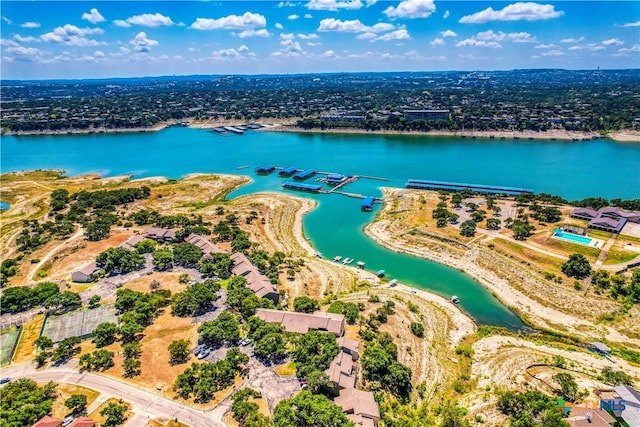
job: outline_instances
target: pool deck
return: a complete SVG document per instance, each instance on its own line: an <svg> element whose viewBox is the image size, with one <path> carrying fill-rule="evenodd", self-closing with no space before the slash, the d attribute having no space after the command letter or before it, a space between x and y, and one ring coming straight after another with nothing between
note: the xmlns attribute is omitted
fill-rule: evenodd
<svg viewBox="0 0 640 427"><path fill-rule="evenodd" d="M585 246L597 248L601 249L605 242L603 240L586 236L582 236L576 235L572 233L566 232L561 232L566 235L572 235L577 236L582 238L586 238L590 239L590 243L585 243L560 236L556 235L556 231L554 231L551 236L553 238L568 242Z"/></svg>

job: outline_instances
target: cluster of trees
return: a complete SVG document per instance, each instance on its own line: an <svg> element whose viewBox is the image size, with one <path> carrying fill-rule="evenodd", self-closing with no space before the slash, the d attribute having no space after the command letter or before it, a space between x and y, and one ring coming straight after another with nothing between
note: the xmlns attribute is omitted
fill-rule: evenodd
<svg viewBox="0 0 640 427"><path fill-rule="evenodd" d="M352 325L356 323L359 317L359 313L364 310L364 304L362 303L355 304L355 303L339 301L334 301L327 310L328 313L342 314L345 316L345 320L347 323ZM295 300L294 303L295 306Z"/></svg>
<svg viewBox="0 0 640 427"><path fill-rule="evenodd" d="M2 399L0 399L0 417L3 426L12 427L18 427L31 425L41 418L50 413L54 401L56 396L56 383L50 382L40 387L36 382L30 379L18 379L2 387Z"/></svg>
<svg viewBox="0 0 640 427"><path fill-rule="evenodd" d="M138 249L130 250L120 247L112 247L114 248L109 248L99 254L96 258L96 262L97 266L104 270L107 275L118 274L124 274L141 269L144 265L145 260L137 250Z"/></svg>
<svg viewBox="0 0 640 427"><path fill-rule="evenodd" d="M232 397L232 406L231 408L234 418L241 427L268 427L272 425L271 419L261 414L260 413L258 404L248 400L252 398L259 398L260 394L256 391L250 388L245 388L236 392Z"/></svg>
<svg viewBox="0 0 640 427"><path fill-rule="evenodd" d="M81 370L86 371L104 371L114 366L113 358L114 354L113 352L103 349L97 349L90 353L86 353L81 356L79 360L79 365Z"/></svg>
<svg viewBox="0 0 640 427"><path fill-rule="evenodd" d="M202 323L198 328L199 336L199 342L210 347L219 347L226 343L226 344L231 345L235 344L240 338L240 325L236 317L228 311L225 311L216 319Z"/></svg>
<svg viewBox="0 0 640 427"><path fill-rule="evenodd" d="M210 279L206 279L203 283L194 283L181 292L173 295L171 303L172 314L181 317L185 317L197 315L205 312L211 309L211 304L218 299L217 293L220 289L220 285Z"/></svg>
<svg viewBox="0 0 640 427"><path fill-rule="evenodd" d="M210 401L214 393L227 387L232 384L237 374L241 372L248 361L248 356L235 347L228 350L225 359L217 361L213 363L195 363L178 376L174 384L173 388L182 398L187 399L193 396L195 402L204 403Z"/></svg>
<svg viewBox="0 0 640 427"><path fill-rule="evenodd" d="M227 306L232 310L240 314L245 319L247 319L256 313L257 308L274 308L275 306L272 300L265 298L258 298L253 291L247 287L247 279L243 276L233 276L229 282L227 290Z"/></svg>
<svg viewBox="0 0 640 427"><path fill-rule="evenodd" d="M504 414L509 416L510 422L512 426L531 426L538 425L542 427L567 427L570 425L562 420L562 412L555 408L557 401L553 398L537 390L522 392L509 390L501 392L498 396L497 408Z"/></svg>
<svg viewBox="0 0 640 427"><path fill-rule="evenodd" d="M141 366L139 358L141 353L140 346L140 342L141 336L145 328L150 325L160 309L169 304L171 295L170 291L162 289L157 289L149 293L144 293L124 288L117 291L115 306L120 313L120 326L118 331L122 345L124 357L123 365L125 378L139 375Z"/></svg>
<svg viewBox="0 0 640 427"><path fill-rule="evenodd" d="M240 229L238 225L239 219L235 214L228 214L225 220L220 221L214 226L213 231L216 235L218 241L230 241L233 252L244 252L251 248L251 244L248 233Z"/></svg>
<svg viewBox="0 0 640 427"><path fill-rule="evenodd" d="M318 301L312 298L305 296L296 297L293 304L295 312L308 313L312 313L319 310L320 306Z"/></svg>
<svg viewBox="0 0 640 427"><path fill-rule="evenodd" d="M249 260L269 279L272 284L278 284L278 271L280 266L286 261L290 264L288 268L296 268L303 264L302 260L296 263L291 260L286 260L285 254L279 251L274 252L274 254L270 256L266 251L258 249L253 249L248 255Z"/></svg>
<svg viewBox="0 0 640 427"><path fill-rule="evenodd" d="M623 274L619 274L611 275L607 270L597 270L592 273L592 282L597 292L608 292L611 297L615 299L622 299L625 305L630 307L634 304L640 303L640 270L634 268L629 279ZM586 267L577 270L579 271L586 271ZM583 266L584 262L579 265Z"/></svg>
<svg viewBox="0 0 640 427"><path fill-rule="evenodd" d="M125 415L128 409L128 405L123 403L109 402L106 407L101 410L100 413L101 416L106 417L106 419L103 425L105 427L113 427L118 426L124 423L127 419Z"/></svg>
<svg viewBox="0 0 640 427"><path fill-rule="evenodd" d="M614 371L611 367L607 366L601 372L600 378L607 384L616 385L624 385L633 386L633 380L630 375L623 371Z"/></svg>
<svg viewBox="0 0 640 427"><path fill-rule="evenodd" d="M339 352L336 337L332 334L315 331L310 331L304 334L296 336L292 341L294 348L291 354L292 359L295 363L297 376L304 378L307 377L314 371L321 373L325 371L329 366L331 362Z"/></svg>
<svg viewBox="0 0 640 427"><path fill-rule="evenodd" d="M640 210L640 199L634 199L624 200L619 198L615 198L610 200L602 197L590 197L587 198L570 202L571 205L581 207L587 207L595 210L599 210L601 208L611 206L618 207L627 210Z"/></svg>
<svg viewBox="0 0 640 427"><path fill-rule="evenodd" d="M304 390L292 398L283 400L277 404L274 410L274 427L306 427L310 426L319 427L349 427L354 424L348 419L343 410L322 394L313 394L308 390Z"/></svg>
<svg viewBox="0 0 640 427"><path fill-rule="evenodd" d="M282 325L275 323L268 323L256 317L250 317L247 322L249 329L248 335L254 342L254 352L255 356L264 361L271 362L279 361L283 359L287 353L286 345L287 339Z"/></svg>
<svg viewBox="0 0 640 427"><path fill-rule="evenodd" d="M23 286L10 287L4 290L0 296L0 313L13 313L27 310L37 306L42 306L48 309L52 309L59 313L73 310L81 306L82 302L80 296L76 293L68 291L60 292L57 284L52 282L42 282L33 287Z"/></svg>
<svg viewBox="0 0 640 427"><path fill-rule="evenodd" d="M59 214L55 216L55 222L51 221L47 221L41 222L37 220L24 220L21 232L16 239L17 249L22 252L28 253L34 251L48 242L53 238L64 238L74 231L73 223L65 219L63 215Z"/></svg>
<svg viewBox="0 0 640 427"><path fill-rule="evenodd" d="M170 356L170 364L172 365L186 363L188 360L190 352L190 344L189 340L182 339L180 340L175 340L170 343L168 347L168 351Z"/></svg>
<svg viewBox="0 0 640 427"><path fill-rule="evenodd" d="M201 215L193 215L187 216L182 214L170 215L162 215L158 212L154 210L141 209L129 215L127 219L140 226L145 225L154 225L163 228L168 228L183 227L176 234L177 240L182 241L182 239L192 233L203 235L211 235L210 223L204 222Z"/></svg>
<svg viewBox="0 0 640 427"><path fill-rule="evenodd" d="M0 264L0 288L4 287L8 282L9 278L17 274L18 268L18 260L16 259L8 258L3 260Z"/></svg>

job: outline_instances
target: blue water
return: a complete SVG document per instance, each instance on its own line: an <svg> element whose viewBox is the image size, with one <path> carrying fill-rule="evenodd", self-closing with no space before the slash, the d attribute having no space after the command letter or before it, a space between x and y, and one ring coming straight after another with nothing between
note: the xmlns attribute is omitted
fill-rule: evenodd
<svg viewBox="0 0 640 427"><path fill-rule="evenodd" d="M8 203L0 201L0 211L5 211L9 209L10 207L10 205Z"/></svg>
<svg viewBox="0 0 640 427"><path fill-rule="evenodd" d="M233 193L230 197L261 191L283 191L317 200L319 207L306 216L304 222L305 232L315 247L328 258L338 255L364 261L369 271L385 269L388 277L450 297L453 293L460 297L462 307L481 323L521 328L522 322L480 285L466 275L438 264L386 250L368 239L361 230L376 214L360 212L360 200L336 195L317 195L281 189L283 179L274 174L267 176L253 176L253 168L268 163L349 174L370 175L388 178L387 182L362 179L346 187L346 191L379 197L381 186L402 187L407 179L413 178L530 188L538 192L557 194L569 199L596 196L630 198L640 198L640 144L617 144L607 140L563 142L520 140L474 140L442 137L327 134L305 134L248 132L244 135L220 136L204 130L177 127L158 132L113 135L2 137L1 146L3 171L49 168L65 169L69 175L96 171L106 176L134 174L138 177L161 175L175 179L194 172L250 174L255 181ZM237 169L248 164L250 168Z"/></svg>
<svg viewBox="0 0 640 427"><path fill-rule="evenodd" d="M592 240L591 238L563 231L562 229L556 229L553 236L563 239L580 244L587 245L591 244Z"/></svg>

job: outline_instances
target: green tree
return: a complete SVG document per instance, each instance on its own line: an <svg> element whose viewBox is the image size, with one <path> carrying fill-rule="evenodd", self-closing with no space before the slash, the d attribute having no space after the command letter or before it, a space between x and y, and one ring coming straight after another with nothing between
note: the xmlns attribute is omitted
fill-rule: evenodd
<svg viewBox="0 0 640 427"><path fill-rule="evenodd" d="M137 341L141 338L140 335L144 328L143 326L135 322L126 322L121 325L119 329L121 341L123 344L130 343Z"/></svg>
<svg viewBox="0 0 640 427"><path fill-rule="evenodd" d="M174 340L169 344L168 349L170 356L170 363L173 365L187 362L189 357L190 351L190 342L185 339L180 340Z"/></svg>
<svg viewBox="0 0 640 427"><path fill-rule="evenodd" d="M65 400L64 405L74 413L78 413L83 412L87 405L87 396L83 394L72 394L69 398Z"/></svg>
<svg viewBox="0 0 640 427"><path fill-rule="evenodd" d="M95 295L91 296L88 302L88 305L90 309L96 308L99 307L101 299L102 298L98 295Z"/></svg>
<svg viewBox="0 0 640 427"><path fill-rule="evenodd" d="M324 371L328 368L331 362L339 352L339 348L337 344L336 337L332 334L323 333L318 331L311 331L299 336L295 344L295 348L292 354L292 358L296 365L296 371L299 376L306 377L311 371L316 370Z"/></svg>
<svg viewBox="0 0 640 427"><path fill-rule="evenodd" d="M137 252L141 254L150 253L154 252L154 251L156 247L156 243L155 241L151 239L146 238L134 245Z"/></svg>
<svg viewBox="0 0 640 427"><path fill-rule="evenodd" d="M173 260L175 264L180 265L187 267L195 267L201 259L202 255L202 250L198 247L190 243L183 243L175 246L173 253Z"/></svg>
<svg viewBox="0 0 640 427"><path fill-rule="evenodd" d="M500 226L501 222L499 219L495 218L489 218L488 220L487 218L486 225L487 229L492 230L496 230L500 229Z"/></svg>
<svg viewBox="0 0 640 427"><path fill-rule="evenodd" d="M318 301L314 299L305 296L301 296L294 299L294 311L298 312L307 313L312 313L316 311L320 308Z"/></svg>
<svg viewBox="0 0 640 427"><path fill-rule="evenodd" d="M37 348L41 350L45 350L53 347L53 341L49 338L43 335L36 339L35 344Z"/></svg>
<svg viewBox="0 0 640 427"><path fill-rule="evenodd" d="M286 352L284 337L282 333L269 333L254 342L254 354L258 357L270 360L280 360L285 356Z"/></svg>
<svg viewBox="0 0 640 427"><path fill-rule="evenodd" d="M140 360L132 358L126 358L123 362L124 377L128 378L139 375L141 372L141 364Z"/></svg>
<svg viewBox="0 0 640 427"><path fill-rule="evenodd" d="M173 252L169 249L158 249L153 252L152 257L152 263L156 269L163 271L171 269L173 266Z"/></svg>
<svg viewBox="0 0 640 427"><path fill-rule="evenodd" d="M208 346L217 347L224 343L233 344L240 338L240 329L238 321L234 315L227 311L224 311L219 317L212 321L205 322L197 329L200 334L200 341Z"/></svg>
<svg viewBox="0 0 640 427"><path fill-rule="evenodd" d="M571 374L567 373L558 373L553 376L554 381L559 385L561 389L561 393L564 398L572 402L576 400L576 396L578 391L578 386L574 378Z"/></svg>
<svg viewBox="0 0 640 427"><path fill-rule="evenodd" d="M344 427L353 426L346 416L341 408L332 403L329 399L322 395L315 395L306 390L289 399L282 400L274 409L274 427Z"/></svg>
<svg viewBox="0 0 640 427"><path fill-rule="evenodd" d="M211 303L218 298L214 291L208 286L202 283L194 283L181 293L174 294L171 305L172 310L172 314L182 317L192 316L203 312L211 308Z"/></svg>
<svg viewBox="0 0 640 427"><path fill-rule="evenodd" d="M110 236L110 223L101 219L97 219L88 223L86 227L84 235L87 240L92 241L97 241L105 239Z"/></svg>
<svg viewBox="0 0 640 427"><path fill-rule="evenodd" d="M410 327L411 332L417 337L422 338L424 335L424 326L420 323L415 322L411 322Z"/></svg>
<svg viewBox="0 0 640 427"><path fill-rule="evenodd" d="M633 382L632 378L626 373L623 371L615 371L610 367L608 366L602 369L601 375L603 379L607 384L616 385L621 385L619 384L625 385L632 386Z"/></svg>
<svg viewBox="0 0 640 427"><path fill-rule="evenodd" d="M135 250L128 250L122 247L116 247L105 250L96 257L96 264L101 268L109 275L114 274L125 274L140 269L144 265L145 259Z"/></svg>
<svg viewBox="0 0 640 427"><path fill-rule="evenodd" d="M100 415L101 415L107 418L104 424L105 427L114 427L123 424L126 419L125 414L128 408L127 404L120 404L112 402L109 402L107 406L100 411Z"/></svg>
<svg viewBox="0 0 640 427"><path fill-rule="evenodd" d="M475 234L476 230L476 222L472 220L468 220L463 222L460 226L460 234L466 237L471 237Z"/></svg>
<svg viewBox="0 0 640 427"><path fill-rule="evenodd" d="M464 419L463 412L456 404L449 401L448 400L442 409L442 417L440 425L442 427L469 427L470 425L468 421Z"/></svg>
<svg viewBox="0 0 640 427"><path fill-rule="evenodd" d="M118 328L116 324L108 322L104 322L97 326L93 333L93 341L96 345L97 349L98 348L104 347L113 343L116 339L118 331Z"/></svg>
<svg viewBox="0 0 640 427"><path fill-rule="evenodd" d="M583 279L589 276L592 270L589 262L584 255L578 254L573 254L569 256L569 260L562 264L561 271L565 274L570 277L574 277L578 279Z"/></svg>
<svg viewBox="0 0 640 427"><path fill-rule="evenodd" d="M57 363L65 361L69 359L80 352L79 346L81 342L80 337L68 337L59 342L58 346L53 352L51 359L53 362Z"/></svg>
<svg viewBox="0 0 640 427"><path fill-rule="evenodd" d="M62 313L66 312L71 311L78 308L82 305L82 301L80 295L76 293L69 291L65 291L51 296L45 301L43 305L48 309L50 309L58 313Z"/></svg>

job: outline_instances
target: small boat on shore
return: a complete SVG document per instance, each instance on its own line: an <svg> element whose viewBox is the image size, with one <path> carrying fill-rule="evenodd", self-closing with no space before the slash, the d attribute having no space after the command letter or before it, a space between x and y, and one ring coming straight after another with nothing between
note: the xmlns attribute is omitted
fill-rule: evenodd
<svg viewBox="0 0 640 427"><path fill-rule="evenodd" d="M385 270L380 270L376 273L377 277L381 278L385 276Z"/></svg>
<svg viewBox="0 0 640 427"><path fill-rule="evenodd" d="M336 255L333 259L333 261L338 262L342 259L342 257L338 255L337 257Z"/></svg>
<svg viewBox="0 0 640 427"><path fill-rule="evenodd" d="M365 262L361 261L358 261L357 263L357 267L361 269L364 269L365 265Z"/></svg>
<svg viewBox="0 0 640 427"><path fill-rule="evenodd" d="M453 295L450 300L453 304L459 304L460 302L459 298L455 295Z"/></svg>
<svg viewBox="0 0 640 427"><path fill-rule="evenodd" d="M317 252L316 251L315 256L321 259L324 258L321 252Z"/></svg>

